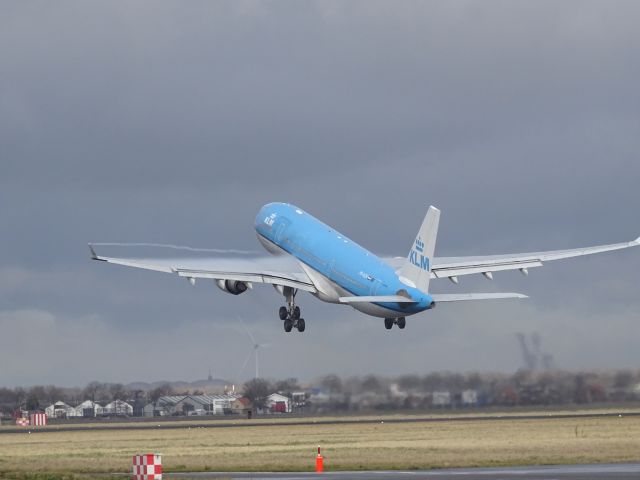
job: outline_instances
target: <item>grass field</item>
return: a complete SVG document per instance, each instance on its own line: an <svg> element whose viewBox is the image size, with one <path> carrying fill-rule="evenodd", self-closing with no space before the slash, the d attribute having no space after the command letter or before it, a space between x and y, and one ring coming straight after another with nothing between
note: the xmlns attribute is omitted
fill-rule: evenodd
<svg viewBox="0 0 640 480"><path fill-rule="evenodd" d="M130 471L131 456L136 453L162 453L165 471L256 471L265 470L288 471L304 471L313 469L316 446L322 445L327 470L388 469L423 469L447 467L640 461L640 417L617 417L527 420L523 419L411 423L383 423L393 417L379 417L382 422L370 424L305 425L249 426L238 428L195 428L188 425L174 430L152 429L125 431L114 430L55 432L36 434L0 434L0 479L9 476L20 479L22 474L124 472Z"/></svg>

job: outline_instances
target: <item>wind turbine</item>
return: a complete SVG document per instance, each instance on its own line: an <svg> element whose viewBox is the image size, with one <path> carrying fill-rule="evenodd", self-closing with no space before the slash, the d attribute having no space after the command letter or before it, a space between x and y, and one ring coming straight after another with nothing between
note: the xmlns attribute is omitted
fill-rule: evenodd
<svg viewBox="0 0 640 480"><path fill-rule="evenodd" d="M269 344L261 344L256 342L255 338L249 330L246 325L244 321L241 317L238 317L241 321L244 329L248 336L251 342L252 348L246 358L239 372L238 377L240 377L252 355L254 356L255 362L255 378L259 378L259 349L265 347L269 347Z"/></svg>

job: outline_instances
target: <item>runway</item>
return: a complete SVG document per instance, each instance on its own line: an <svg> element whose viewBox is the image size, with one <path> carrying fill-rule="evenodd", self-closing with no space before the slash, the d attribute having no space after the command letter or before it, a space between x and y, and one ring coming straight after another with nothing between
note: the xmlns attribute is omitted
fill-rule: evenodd
<svg viewBox="0 0 640 480"><path fill-rule="evenodd" d="M365 471L343 472L327 472L320 474L313 472L268 473L258 472L235 473L223 472L182 473L166 473L162 475L167 478L186 479L271 479L302 480L316 478L361 480L365 479L388 480L402 478L413 480L423 479L430 480L472 479L487 480L600 480L604 479L631 480L640 478L640 462L631 464L598 464L520 467L451 469L414 471Z"/></svg>
<svg viewBox="0 0 640 480"><path fill-rule="evenodd" d="M0 427L0 434L15 434L80 431L119 430L166 430L198 428L277 427L320 425L375 424L382 423L396 424L407 423L481 422L486 421L502 421L556 419L619 417L635 417L640 416L640 411L624 412L601 412L514 414L509 415L499 414L477 415L450 415L433 417L409 416L398 418L384 416L367 418L365 419L347 416L325 420L320 417L287 417L284 422L282 418L274 419L263 417L252 421L241 418L235 418L230 422L224 420L232 420L226 417L218 418L210 417L203 421L194 422L191 417L173 418L169 421L151 418L145 419L120 419L118 423L110 421L100 424L83 425L82 423L71 423L51 424L41 428L15 427Z"/></svg>

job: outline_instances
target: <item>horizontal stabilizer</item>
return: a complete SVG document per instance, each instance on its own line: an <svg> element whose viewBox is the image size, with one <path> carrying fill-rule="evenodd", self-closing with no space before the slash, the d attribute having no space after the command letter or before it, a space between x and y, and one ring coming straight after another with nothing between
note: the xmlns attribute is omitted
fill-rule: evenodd
<svg viewBox="0 0 640 480"><path fill-rule="evenodd" d="M357 303L361 302L366 303L417 303L416 301L410 298L404 296L396 295L389 295L385 296L364 296L344 297L340 297L339 300L342 303Z"/></svg>
<svg viewBox="0 0 640 480"><path fill-rule="evenodd" d="M430 295L436 303L443 302L455 302L459 301L482 300L502 299L517 298L519 299L528 298L527 296L522 294L508 292L510 293L477 293L455 294L430 294Z"/></svg>

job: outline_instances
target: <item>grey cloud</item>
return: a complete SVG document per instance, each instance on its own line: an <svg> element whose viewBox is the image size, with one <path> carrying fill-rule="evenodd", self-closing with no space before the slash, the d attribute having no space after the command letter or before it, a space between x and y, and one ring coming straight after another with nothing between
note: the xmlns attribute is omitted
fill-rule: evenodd
<svg viewBox="0 0 640 480"><path fill-rule="evenodd" d="M32 364L0 372L0 383L82 383L94 379L128 381L145 376L198 378L220 357L243 361L246 347L231 320L239 314L274 348L264 353L265 371L276 376L311 376L331 371L397 373L445 368L513 370L520 359L513 332L538 330L562 368L631 366L639 359L623 332L634 332L639 264L637 251L544 266L525 279L516 274L496 275L496 282L465 278L459 287L436 282L438 291L516 290L533 295L528 302L442 308L411 320L412 335L388 335L377 320L302 296L309 327L305 335L284 336L275 314L281 300L269 287L232 299L205 282L193 288L172 276L129 271L88 261L88 241L160 242L215 248L257 249L252 221L261 204L276 200L295 202L374 251L404 256L427 206L433 202L443 210L437 251L443 256L561 248L628 240L640 234L637 220L640 137L640 62L637 2L345 2L264 2L118 3L17 3L0 6L0 230L0 309L4 328L30 329L41 348L29 351ZM69 367L73 358L96 351L95 369ZM135 348L145 332L155 341L159 353L147 354ZM117 379L108 368L109 349L104 345L118 345ZM7 348L1 364L23 358L16 348Z"/></svg>

